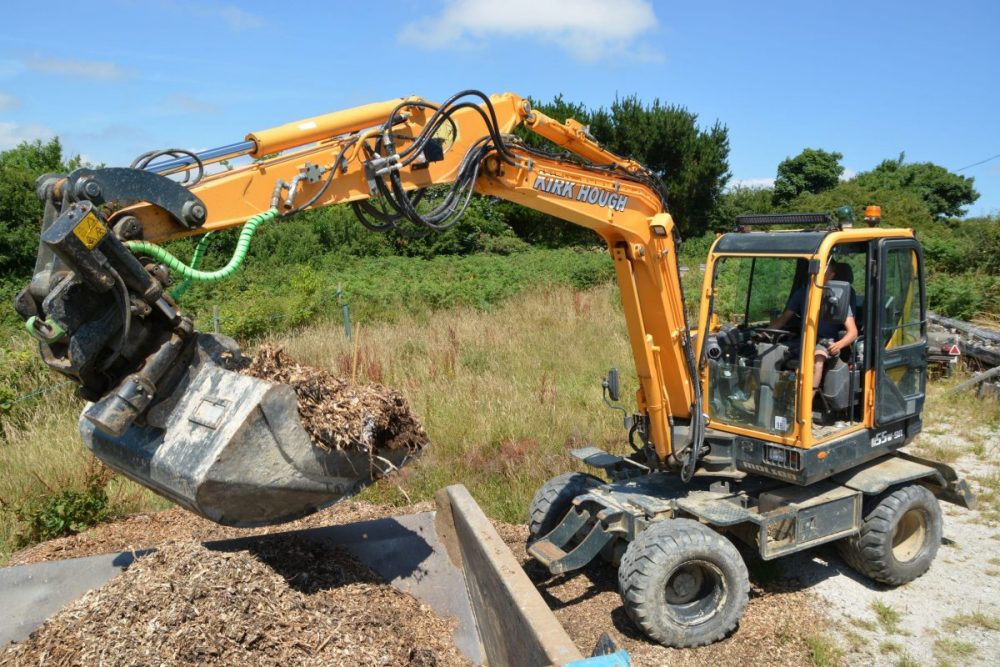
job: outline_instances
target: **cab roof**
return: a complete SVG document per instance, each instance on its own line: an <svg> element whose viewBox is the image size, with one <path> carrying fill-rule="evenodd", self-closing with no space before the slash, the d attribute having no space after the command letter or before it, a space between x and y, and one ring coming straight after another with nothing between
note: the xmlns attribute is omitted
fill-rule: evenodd
<svg viewBox="0 0 1000 667"><path fill-rule="evenodd" d="M824 239L831 231L790 231L788 232L758 232L754 233L736 232L724 234L718 239L714 249L714 253L734 253L812 255L816 253Z"/></svg>

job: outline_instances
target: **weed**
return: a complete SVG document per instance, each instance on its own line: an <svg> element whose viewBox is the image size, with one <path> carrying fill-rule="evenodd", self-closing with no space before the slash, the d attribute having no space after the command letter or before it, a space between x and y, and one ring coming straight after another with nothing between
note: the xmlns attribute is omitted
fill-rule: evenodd
<svg viewBox="0 0 1000 667"><path fill-rule="evenodd" d="M962 660L971 656L977 652L977 647L973 644L969 642L948 638L936 640L933 646L933 654L940 660L953 659Z"/></svg>
<svg viewBox="0 0 1000 667"><path fill-rule="evenodd" d="M922 667L918 661L908 654L904 653L896 663L896 667Z"/></svg>
<svg viewBox="0 0 1000 667"><path fill-rule="evenodd" d="M93 459L83 475L83 483L78 486L67 480L62 480L56 485L51 485L38 478L44 490L19 505L7 507L19 521L20 527L15 536L15 544L22 546L81 532L107 519L111 513L107 488L113 473Z"/></svg>
<svg viewBox="0 0 1000 667"><path fill-rule="evenodd" d="M902 614L890 606L879 600L874 600L871 604L871 608L875 614L877 622L881 626L883 630L889 634L898 634L900 630L899 624L902 619Z"/></svg>
<svg viewBox="0 0 1000 667"><path fill-rule="evenodd" d="M883 653L903 653L903 647L896 642L887 640L880 643L879 648Z"/></svg>
<svg viewBox="0 0 1000 667"><path fill-rule="evenodd" d="M860 652L868 646L869 640L858 632L850 629L845 629L842 633L844 637L849 643L849 648L854 652Z"/></svg>
<svg viewBox="0 0 1000 667"><path fill-rule="evenodd" d="M838 646L836 642L824 635L811 635L804 638L810 660L815 667L835 667L840 665L844 654L842 649Z"/></svg>
<svg viewBox="0 0 1000 667"><path fill-rule="evenodd" d="M849 620L850 623L855 626L869 632L873 632L876 631L878 626L875 622L855 617L851 617Z"/></svg>
<svg viewBox="0 0 1000 667"><path fill-rule="evenodd" d="M1000 522L1000 471L994 471L984 476L973 477L973 481L977 483L979 487L977 497L979 504L978 511L988 522Z"/></svg>
<svg viewBox="0 0 1000 667"><path fill-rule="evenodd" d="M944 620L942 626L945 631L951 632L955 632L969 626L976 626L983 629L993 631L1000 632L1000 617L987 614L978 610L971 613L965 613L950 617Z"/></svg>

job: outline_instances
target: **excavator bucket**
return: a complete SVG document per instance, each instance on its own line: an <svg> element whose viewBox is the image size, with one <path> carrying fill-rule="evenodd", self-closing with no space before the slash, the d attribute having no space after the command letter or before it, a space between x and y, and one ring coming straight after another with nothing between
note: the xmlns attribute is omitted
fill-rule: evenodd
<svg viewBox="0 0 1000 667"><path fill-rule="evenodd" d="M196 357L180 386L166 400L150 409L143 425L134 424L117 437L97 427L84 410L79 427L86 445L104 464L195 513L225 526L252 527L292 521L360 491L385 471L403 465L412 452L405 448L375 450L361 443L349 450L325 450L314 445L300 422L294 389L228 370L219 354L219 339L201 333Z"/></svg>

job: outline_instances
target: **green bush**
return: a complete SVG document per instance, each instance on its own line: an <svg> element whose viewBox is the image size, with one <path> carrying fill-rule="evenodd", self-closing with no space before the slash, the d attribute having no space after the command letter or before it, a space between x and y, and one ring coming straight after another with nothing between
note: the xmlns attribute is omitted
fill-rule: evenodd
<svg viewBox="0 0 1000 667"><path fill-rule="evenodd" d="M113 476L112 471L95 462L86 471L82 486L77 488L67 484L55 488L47 487L24 506L10 508L22 525L15 539L20 547L81 532L110 518L111 512L107 487Z"/></svg>
<svg viewBox="0 0 1000 667"><path fill-rule="evenodd" d="M353 322L393 321L401 315L465 306L485 309L527 289L543 285L571 285L582 289L614 279L611 257L604 251L573 249L547 250L536 249L510 254L441 255L428 258L391 256L359 258L332 252L305 263L276 265L266 260L251 259L234 278L218 283L195 283L180 301L183 309L194 316L198 329L211 330L213 304L219 304L222 332L242 339L292 329L323 316L339 317L341 301L347 301ZM335 296L338 285L343 289L342 300Z"/></svg>
<svg viewBox="0 0 1000 667"><path fill-rule="evenodd" d="M975 273L956 275L938 273L930 275L927 281L928 302L930 309L940 314L960 319L969 320L977 317L995 315L1000 311L1000 277Z"/></svg>

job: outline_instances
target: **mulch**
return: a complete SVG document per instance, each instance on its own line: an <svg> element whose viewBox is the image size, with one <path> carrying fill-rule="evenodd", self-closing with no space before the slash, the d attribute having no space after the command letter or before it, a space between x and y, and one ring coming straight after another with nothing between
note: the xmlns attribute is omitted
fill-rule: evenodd
<svg viewBox="0 0 1000 667"><path fill-rule="evenodd" d="M249 549L226 552L211 550L195 542L175 542L139 559L130 568L104 586L90 592L49 619L25 641L0 652L0 666L31 665L361 665L435 667L470 664L451 643L455 621L442 619L414 598L396 590L349 555L303 539L286 536L264 537Z"/></svg>
<svg viewBox="0 0 1000 667"><path fill-rule="evenodd" d="M780 578L769 583L752 579L751 600L736 632L720 643L695 649L668 649L645 638L627 618L617 592L617 580L614 569L602 562L596 562L582 571L557 578L527 556L525 549L528 534L526 526L493 523L581 651L588 655L603 632L608 632L620 647L627 649L636 667L753 666L813 666L806 638L832 634L833 630L809 591L798 590L795 583ZM126 549L155 546L169 540L208 539L363 520L434 508L430 502L400 509L353 501L346 501L293 524L249 531L222 527L179 510L135 516L101 526L80 535L40 545L14 555L10 564L88 555ZM361 609L350 612L374 618L388 613L380 605L399 606L395 590L368 598ZM149 562L149 569L165 569L160 581L171 581L174 566L145 558L136 563ZM372 664L340 654L326 658L326 664ZM263 664L251 652L233 664ZM271 570L292 573L295 568L278 565ZM121 664L160 664L151 659ZM403 660L405 651L398 649L392 659ZM438 665L454 664L435 654ZM10 662L10 658L0 658L0 665L29 663ZM307 658L287 664L311 664ZM410 608L400 612L419 618ZM440 618L427 621L434 628ZM278 555L276 565L287 556ZM389 661L386 665L409 664ZM50 664L91 664L84 662ZM285 550L294 555L297 549ZM442 635L447 642L449 631Z"/></svg>
<svg viewBox="0 0 1000 667"><path fill-rule="evenodd" d="M301 365L289 356L282 348L262 345L250 362L240 372L267 381L291 386L297 394L299 417L315 446L328 450L342 450L359 449L370 452L382 449L418 451L427 445L428 437L418 417L412 413L404 396L399 392L376 383L358 385L322 369Z"/></svg>

